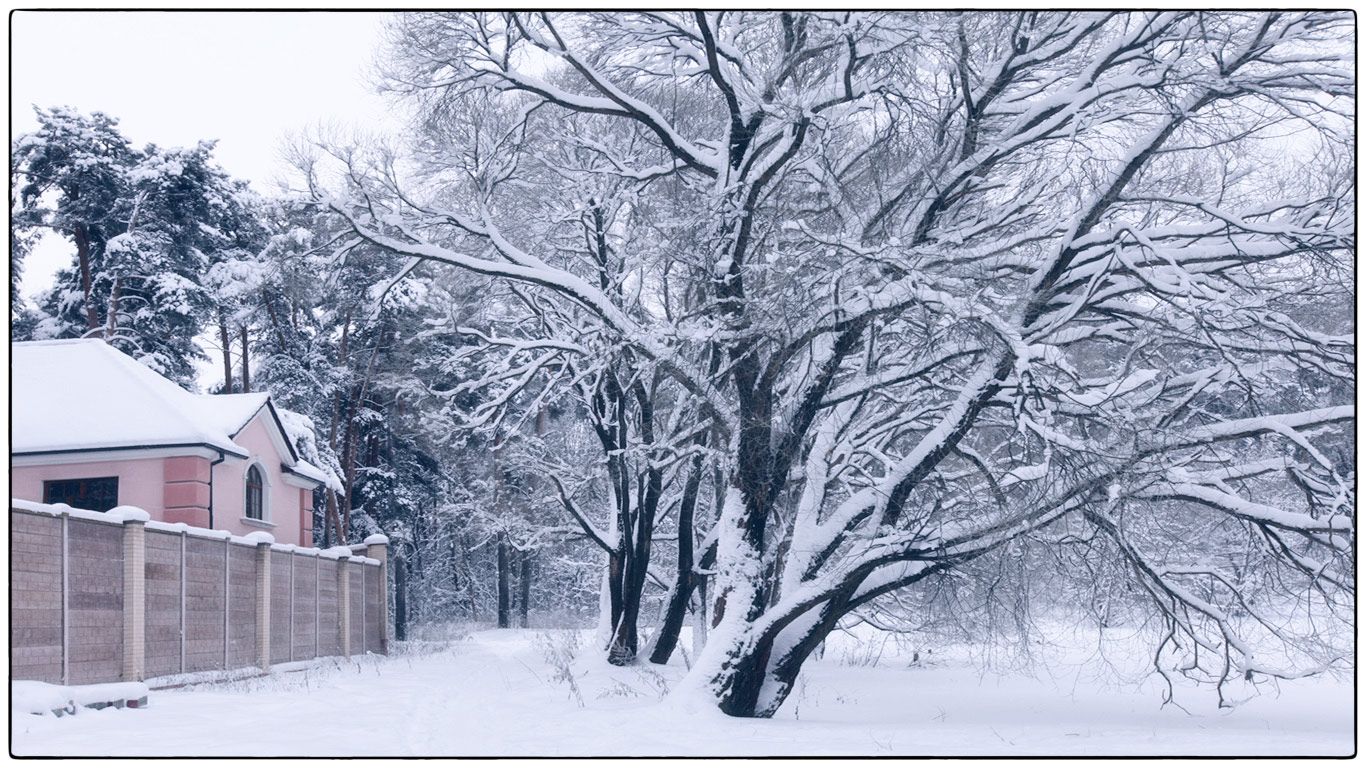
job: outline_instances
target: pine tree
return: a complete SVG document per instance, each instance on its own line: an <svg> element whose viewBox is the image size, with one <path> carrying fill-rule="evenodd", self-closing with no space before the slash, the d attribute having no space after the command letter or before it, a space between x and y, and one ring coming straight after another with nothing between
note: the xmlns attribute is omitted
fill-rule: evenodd
<svg viewBox="0 0 1366 768"><path fill-rule="evenodd" d="M193 148L164 149L151 145L137 151L118 130L117 121L99 112L87 117L69 108L37 109L40 128L13 143L12 185L18 199L11 232L12 262L21 261L25 247L39 232L54 231L75 245L73 265L59 272L54 287L40 298L39 318L15 325L15 338L101 338L183 385L194 386L195 361L204 357L195 340L220 301L204 287L205 275L212 264L259 247L259 227L244 183L232 180L213 160L213 142L201 142Z"/></svg>

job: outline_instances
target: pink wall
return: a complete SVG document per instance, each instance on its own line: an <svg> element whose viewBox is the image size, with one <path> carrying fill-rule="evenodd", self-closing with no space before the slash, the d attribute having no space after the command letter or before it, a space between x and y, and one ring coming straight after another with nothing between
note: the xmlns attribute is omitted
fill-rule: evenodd
<svg viewBox="0 0 1366 768"><path fill-rule="evenodd" d="M169 522L182 522L199 527L208 527L210 523L210 507L212 491L210 485L210 460L199 456L180 456L164 458L164 490L163 497L164 515L160 519Z"/></svg>
<svg viewBox="0 0 1366 768"><path fill-rule="evenodd" d="M264 411L234 438L234 442L248 450L250 458L246 460L230 459L213 467L214 509L214 528L229 531L237 535L263 530L273 534L277 543L301 544L301 530L305 524L311 526L311 506L306 524L300 508L300 488L285 484L281 466L281 458L275 447L265 422L270 416ZM265 494L269 496L265 522L273 524L264 526L245 521L245 478L248 468L258 461L265 478Z"/></svg>
<svg viewBox="0 0 1366 768"><path fill-rule="evenodd" d="M130 460L91 462L24 467L11 467L12 494L14 498L43 502L43 481L117 476L119 480L119 504L137 506L149 512L153 519L160 520L164 507L164 461L160 458Z"/></svg>
<svg viewBox="0 0 1366 768"><path fill-rule="evenodd" d="M233 439L250 453L249 460L230 458L212 467L212 528L243 535L256 531L270 532L278 543L311 545L312 491L285 483L279 456L265 422L270 415L264 411ZM196 456L74 463L11 468L12 497L43 502L43 481L116 476L119 480L118 504L140 507L148 512L153 520L210 527L208 508L210 461ZM267 494L266 525L245 522L245 478L248 467L257 462L264 473Z"/></svg>

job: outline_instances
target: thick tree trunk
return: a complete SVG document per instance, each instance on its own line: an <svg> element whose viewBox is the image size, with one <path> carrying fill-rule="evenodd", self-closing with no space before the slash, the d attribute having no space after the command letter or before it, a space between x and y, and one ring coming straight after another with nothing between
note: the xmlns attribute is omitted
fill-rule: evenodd
<svg viewBox="0 0 1366 768"><path fill-rule="evenodd" d="M796 639L784 637L783 648L775 648L775 635L755 635L745 629L713 636L699 661L689 673L707 687L721 711L729 716L767 718L775 714L791 691L802 664L828 633L832 624L819 620ZM716 647L723 641L726 647Z"/></svg>
<svg viewBox="0 0 1366 768"><path fill-rule="evenodd" d="M717 521L717 611L722 614L714 624L714 630L705 650L691 670L683 687L706 691L724 714L741 717L761 716L759 704L772 649L772 638L756 634L756 622L763 614L766 600L761 577L763 569L761 551L749 537L750 507L739 488L731 486L726 494L724 504Z"/></svg>
<svg viewBox="0 0 1366 768"><path fill-rule="evenodd" d="M608 649L608 661L615 665L627 665L634 661L639 651L639 638L638 625L649 560L652 531L651 521L658 496L658 488L648 492L645 507L627 516L621 543L617 552L611 555L609 565L609 587L611 596L613 636Z"/></svg>
<svg viewBox="0 0 1366 768"><path fill-rule="evenodd" d="M848 593L836 596L820 610L814 622L799 631L789 629L785 632L762 635L744 654L739 654L734 685L719 698L718 707L731 716L768 718L775 714L791 692L802 666L809 656L819 648L846 610Z"/></svg>
<svg viewBox="0 0 1366 768"><path fill-rule="evenodd" d="M718 707L723 713L737 717L766 717L772 715L759 713L759 700L766 677L772 649L772 642L762 639L731 650L729 668L716 677L718 692ZM739 605L731 608L738 609Z"/></svg>
<svg viewBox="0 0 1366 768"><path fill-rule="evenodd" d="M613 638L608 653L608 661L614 665L623 666L630 664L635 658L639 649L639 640L637 626L639 615L639 599L624 601L623 611L614 628Z"/></svg>
<svg viewBox="0 0 1366 768"><path fill-rule="evenodd" d="M686 575L680 574L670 594L664 621L660 629L649 658L650 662L656 664L667 664L678 642L683 624L686 619L689 599L693 590L693 581L690 574ZM680 552L680 560L684 556Z"/></svg>
<svg viewBox="0 0 1366 768"><path fill-rule="evenodd" d="M635 509L630 508L630 474L624 462L620 469L622 509L619 550L625 556L621 587L622 612L616 624L613 643L609 649L609 663L623 665L632 662L639 651L638 623L652 547L654 524L662 492L663 474L655 451L652 447L646 455L647 469L642 477L636 478ZM653 398L643 382L636 380L630 389L640 412L641 445L654 446L653 416ZM625 394L618 392L615 396L619 405L618 418L622 433L618 445L627 445L625 430Z"/></svg>
<svg viewBox="0 0 1366 768"><path fill-rule="evenodd" d="M608 659L611 664L624 665L633 660L637 651L634 623L628 627L624 625L624 617L626 613L625 576L625 557L620 546L616 551L609 553L609 559L607 575L607 588L609 603L611 635L608 644ZM619 537L625 534L618 533Z"/></svg>
<svg viewBox="0 0 1366 768"><path fill-rule="evenodd" d="M361 438L356 420L357 415L367 399L367 394L377 356L384 337L384 331L382 327L379 336L369 358L364 376L358 389L353 386L350 391L355 393L353 398L348 399L344 410L345 422L342 444L342 457L344 491L341 518L342 529L349 535L357 465L358 443ZM246 330L243 326L243 347L245 351ZM243 391L247 391L249 382L243 380ZM246 360L244 355L243 368L245 373Z"/></svg>

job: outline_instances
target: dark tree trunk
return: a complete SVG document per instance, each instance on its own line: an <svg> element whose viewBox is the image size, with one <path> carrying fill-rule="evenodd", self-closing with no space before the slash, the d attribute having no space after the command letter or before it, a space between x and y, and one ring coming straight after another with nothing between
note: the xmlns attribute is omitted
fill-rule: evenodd
<svg viewBox="0 0 1366 768"><path fill-rule="evenodd" d="M281 352L285 352L289 347L283 334L281 326L274 309L268 292L263 286L262 291L262 303L267 311L274 332Z"/></svg>
<svg viewBox="0 0 1366 768"><path fill-rule="evenodd" d="M497 628L510 628L510 568L507 542L500 537L497 548Z"/></svg>
<svg viewBox="0 0 1366 768"><path fill-rule="evenodd" d="M85 224L75 226L74 237L77 246L78 264L81 280L87 319L88 331L93 331L100 326L97 309L93 297L93 282L90 258L91 253L89 231Z"/></svg>
<svg viewBox="0 0 1366 768"><path fill-rule="evenodd" d="M689 600L694 586L691 574L680 574L670 594L664 622L660 629L649 659L653 664L667 664L675 649L686 617ZM680 561L685 556L680 551Z"/></svg>
<svg viewBox="0 0 1366 768"><path fill-rule="evenodd" d="M241 372L242 392L246 393L251 391L250 385L249 362L248 329L244 324L240 329L240 364Z"/></svg>
<svg viewBox="0 0 1366 768"><path fill-rule="evenodd" d="M773 656L776 632L762 636L755 642L748 653L736 660L734 675L720 697L719 708L730 716L768 718L774 715L791 691L803 663L821 644L847 610L849 594L853 591L852 585L848 591L834 596L820 611L819 619L798 638L788 644L778 657ZM761 700L760 694L765 685L775 685L777 690L770 688L770 694Z"/></svg>
<svg viewBox="0 0 1366 768"><path fill-rule="evenodd" d="M528 550L521 553L520 560L519 593L520 627L529 629L529 607L531 596L531 583L534 566L534 553Z"/></svg>
<svg viewBox="0 0 1366 768"><path fill-rule="evenodd" d="M620 614L614 613L614 631L608 654L609 662L618 665L631 664L639 650L638 623L652 545L654 521L662 488L662 471L655 462L655 454L653 450L646 456L650 466L643 478L637 479L636 504L633 510L630 505L631 494L628 468L623 464L619 472L622 505L619 525L620 535L619 553L622 562L620 584ZM632 390L640 410L641 443L648 446L654 443L652 401L643 384L637 381ZM620 400L619 423L625 425L624 396ZM623 425L620 445L627 444Z"/></svg>
<svg viewBox="0 0 1366 768"><path fill-rule="evenodd" d="M112 338L118 328L118 307L121 296L123 284L123 278L116 278L113 285L109 302L105 336L107 338Z"/></svg>
<svg viewBox="0 0 1366 768"><path fill-rule="evenodd" d="M634 657L636 650L634 643L634 627L629 628L623 627L623 617L625 612L624 577L624 558L622 548L619 544L618 549L609 553L608 572L608 585L609 607L612 634L608 649L608 659L610 663L622 665L629 663Z"/></svg>
<svg viewBox="0 0 1366 768"><path fill-rule="evenodd" d="M695 632L698 633L693 640L695 650L705 645L708 624L706 613L706 607L708 603L708 586L709 580L707 576L702 574L696 574L695 587L697 595L697 616L695 622Z"/></svg>
<svg viewBox="0 0 1366 768"><path fill-rule="evenodd" d="M407 565L400 548L395 547L393 565L395 580L395 638L399 641L407 640Z"/></svg>
<svg viewBox="0 0 1366 768"><path fill-rule="evenodd" d="M471 621L478 622L480 616L479 603L475 591L476 585L473 577L474 571L469 543L466 535L462 533L452 544L453 550L458 547L462 557L464 568L464 585ZM459 582L460 569L458 563L454 569L453 583Z"/></svg>
<svg viewBox="0 0 1366 768"><path fill-rule="evenodd" d="M639 616L639 600L624 600L623 610L615 625L612 641L608 653L608 661L614 665L623 666L631 663L636 657L639 647L639 642L637 625Z"/></svg>
<svg viewBox="0 0 1366 768"><path fill-rule="evenodd" d="M231 360L231 340L225 316L220 309L218 321L219 325L220 344L222 351L222 356L224 379L223 394L232 394L234 390Z"/></svg>
<svg viewBox="0 0 1366 768"><path fill-rule="evenodd" d="M520 581L520 598L521 626L529 629L529 610L531 599L531 586L535 565L536 554L533 550L522 551ZM538 411L535 426L535 433L538 438L543 438L545 434L548 420L548 415L546 406L543 402ZM545 482L539 478L531 481L541 488Z"/></svg>
<svg viewBox="0 0 1366 768"><path fill-rule="evenodd" d="M347 543L339 511L339 505L337 493L331 487L325 491L325 515L327 522L325 529L325 541L327 537L326 532L330 532L332 539L330 543L334 543L338 545Z"/></svg>
<svg viewBox="0 0 1366 768"><path fill-rule="evenodd" d="M694 584L693 563L693 519L701 478L701 455L694 457L679 508L677 565L675 585L669 599L666 615L650 657L651 663L666 664L674 651L687 613L687 608Z"/></svg>
<svg viewBox="0 0 1366 768"><path fill-rule="evenodd" d="M349 537L356 465L356 442L358 438L356 431L355 408L348 408L345 426L343 431L341 456L343 472L343 484L344 490L341 496L339 514L339 544L346 544Z"/></svg>

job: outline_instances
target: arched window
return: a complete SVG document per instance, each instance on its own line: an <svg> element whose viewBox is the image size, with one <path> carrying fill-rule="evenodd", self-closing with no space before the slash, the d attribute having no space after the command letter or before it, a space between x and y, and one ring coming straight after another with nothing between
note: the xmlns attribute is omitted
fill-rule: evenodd
<svg viewBox="0 0 1366 768"><path fill-rule="evenodd" d="M263 490L263 481L259 466L253 465L248 470L246 477L245 516L250 519L264 520Z"/></svg>

